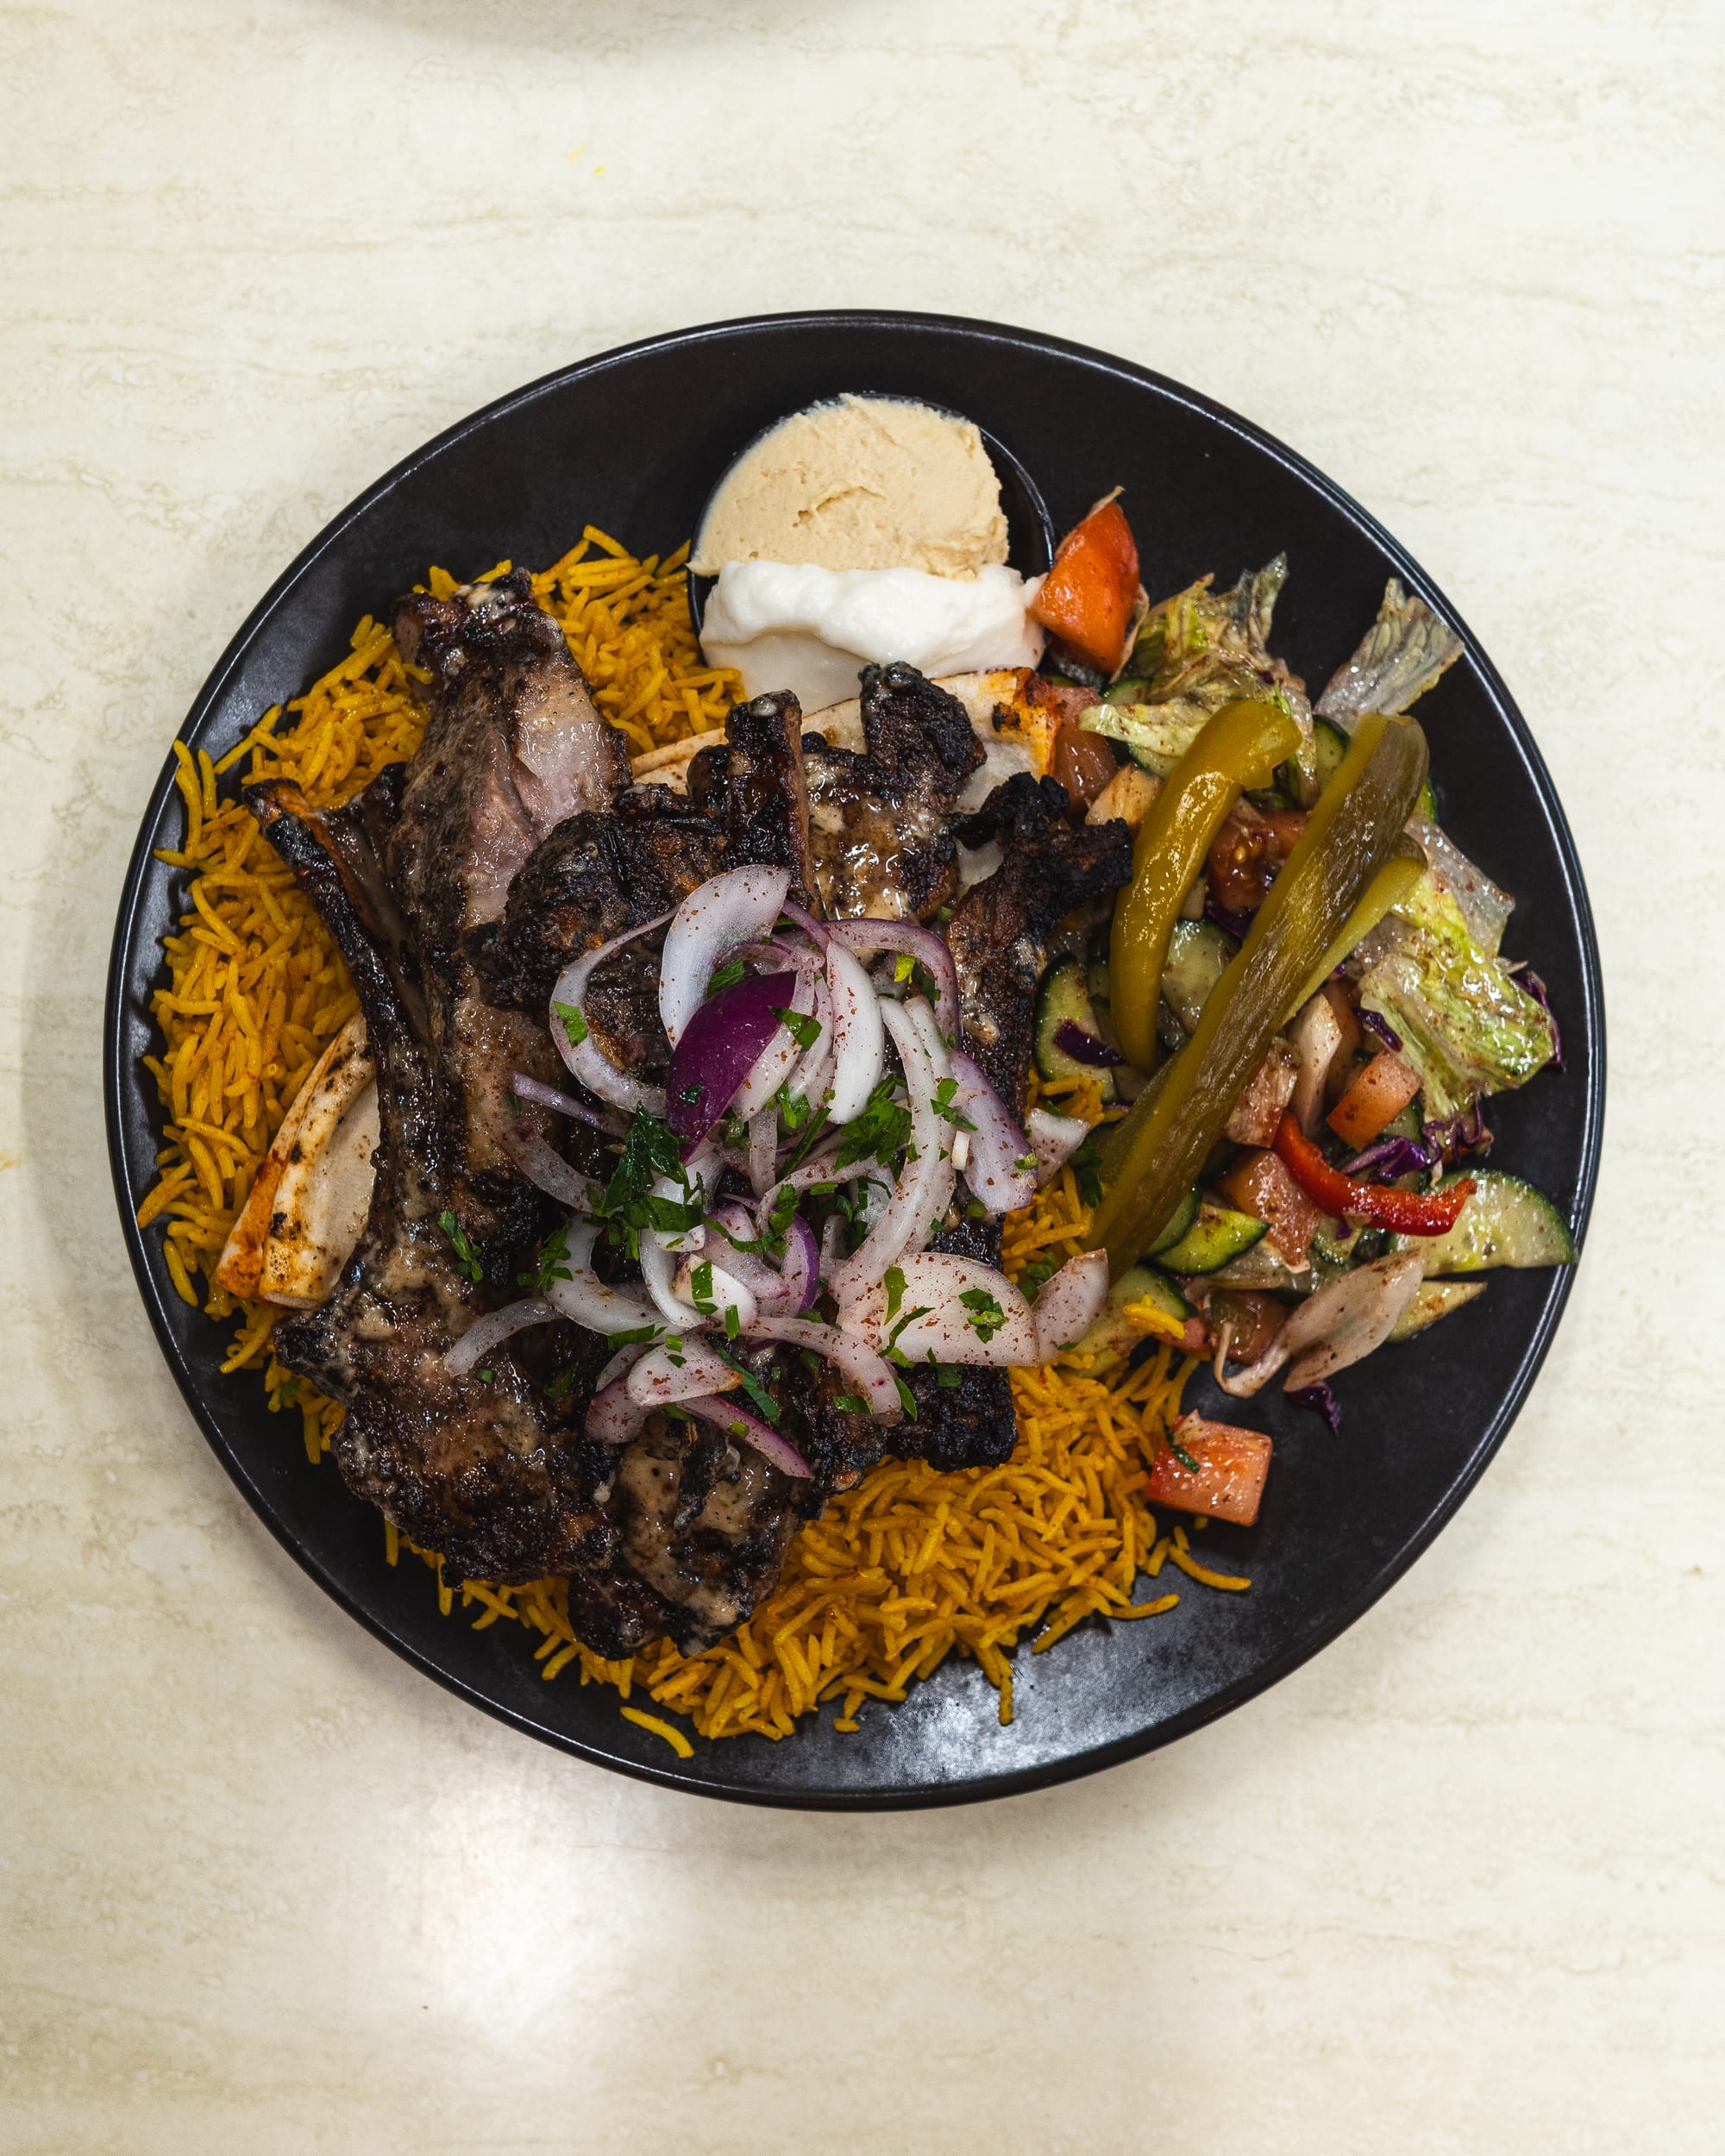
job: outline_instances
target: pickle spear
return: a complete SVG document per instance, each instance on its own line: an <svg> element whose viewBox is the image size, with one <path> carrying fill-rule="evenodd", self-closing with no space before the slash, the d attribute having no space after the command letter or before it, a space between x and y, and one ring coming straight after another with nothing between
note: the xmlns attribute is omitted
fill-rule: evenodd
<svg viewBox="0 0 1725 2156"><path fill-rule="evenodd" d="M1200 1170L1272 1037L1288 1020L1383 866L1391 859L1427 772L1427 744L1416 722L1368 713L1358 724L1346 754L1314 807L1307 829L1276 880L1239 950L1208 1000L1197 1029L1156 1085L1101 1142L1103 1196L1090 1224L1089 1247L1106 1247L1117 1280L1162 1230Z"/></svg>
<svg viewBox="0 0 1725 2156"><path fill-rule="evenodd" d="M1116 904L1111 935L1110 972L1111 1016L1127 1060L1146 1072L1155 1069L1157 1007L1172 925L1214 837L1243 789L1267 785L1273 771L1300 746L1299 730L1286 711L1264 701L1246 699L1228 703L1211 717L1162 786L1136 837L1132 883Z"/></svg>

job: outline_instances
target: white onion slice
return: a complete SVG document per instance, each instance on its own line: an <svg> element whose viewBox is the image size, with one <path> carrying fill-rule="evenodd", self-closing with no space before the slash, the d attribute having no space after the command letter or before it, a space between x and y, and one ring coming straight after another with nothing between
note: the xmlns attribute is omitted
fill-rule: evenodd
<svg viewBox="0 0 1725 2156"><path fill-rule="evenodd" d="M963 1170L969 1190L990 1214L1000 1215L1030 1203L1036 1192L1034 1168L1021 1163L1033 1160L1028 1139L973 1058L961 1051L950 1056L950 1069L957 1085L953 1105L976 1125L969 1138Z"/></svg>
<svg viewBox="0 0 1725 2156"><path fill-rule="evenodd" d="M615 1114L597 1111L567 1093L518 1071L511 1072L511 1090L517 1098L550 1108L565 1116L578 1119L612 1135L619 1135L626 1127Z"/></svg>
<svg viewBox="0 0 1725 2156"><path fill-rule="evenodd" d="M1037 1182L1039 1188L1050 1181L1087 1137L1089 1126L1081 1119L1063 1116L1040 1106L1030 1110L1026 1125L1026 1134L1037 1159Z"/></svg>
<svg viewBox="0 0 1725 2156"><path fill-rule="evenodd" d="M827 1114L834 1125L844 1125L861 1113L884 1070L885 1037L878 997L864 968L849 947L831 940L826 950L826 981L831 1010L835 1063Z"/></svg>
<svg viewBox="0 0 1725 2156"><path fill-rule="evenodd" d="M579 1044L572 1044L555 1006L560 1003L580 1011L588 980L597 967L621 947L674 918L667 912L630 930L596 948L563 970L553 988L547 1022L558 1052L574 1075L597 1096L628 1113L643 1107L652 1116L662 1118L666 1106L663 1088L650 1086L620 1071L602 1054L590 1031Z"/></svg>
<svg viewBox="0 0 1725 2156"><path fill-rule="evenodd" d="M1002 1273L985 1263L954 1254L923 1251L905 1256L900 1262L905 1284L899 1312L889 1319L886 1284L878 1281L841 1307L842 1323L878 1348L887 1345L906 1313L923 1307L928 1313L905 1325L893 1343L911 1363L933 1359L942 1363L1007 1367L1032 1367L1042 1360L1031 1305ZM998 1303L1002 1322L984 1341L975 1322L978 1314L960 1300L964 1294L982 1291Z"/></svg>
<svg viewBox="0 0 1725 2156"><path fill-rule="evenodd" d="M935 1012L924 997L917 996L909 1000L904 1006L911 1014L929 1057L937 1084L953 1077L950 1043L940 1026Z"/></svg>
<svg viewBox="0 0 1725 2156"><path fill-rule="evenodd" d="M699 1330L704 1321L699 1313L675 1294L674 1285L681 1261L649 1236L640 1243L640 1262L644 1284L655 1305L656 1314L649 1315L649 1321L656 1323L661 1314L674 1332L683 1333Z"/></svg>
<svg viewBox="0 0 1725 2156"><path fill-rule="evenodd" d="M686 1412L716 1424L733 1438L750 1445L781 1471L800 1479L812 1479L812 1470L798 1450L764 1422L738 1405L731 1397L708 1396L693 1398L681 1403Z"/></svg>
<svg viewBox="0 0 1725 2156"><path fill-rule="evenodd" d="M792 1313L800 1314L812 1307L819 1293L820 1257L812 1230L800 1214L794 1215L787 1234L787 1249L781 1275L783 1294Z"/></svg>
<svg viewBox="0 0 1725 2156"><path fill-rule="evenodd" d="M756 1220L739 1200L729 1200L711 1209L708 1222L720 1233L714 1250L722 1250L722 1262L726 1270L743 1282L756 1299L757 1306L769 1306L784 1293L781 1275L756 1249L738 1249L728 1239L734 1237L740 1243L758 1243L760 1234Z"/></svg>
<svg viewBox="0 0 1725 2156"><path fill-rule="evenodd" d="M664 1343L654 1348L630 1369L625 1382L630 1399L649 1409L690 1399L699 1395L721 1393L735 1388L741 1380L711 1347L696 1338L687 1338L676 1351Z"/></svg>
<svg viewBox="0 0 1725 2156"><path fill-rule="evenodd" d="M903 1062L913 1120L913 1142L917 1153L860 1248L837 1267L828 1282L841 1304L872 1287L906 1251L922 1247L950 1202L957 1178L946 1140L950 1126L934 1112L934 1070L911 1005L881 1004L881 1015Z"/></svg>
<svg viewBox="0 0 1725 2156"><path fill-rule="evenodd" d="M745 1328L753 1319L758 1307L757 1300L744 1281L721 1263L704 1259L694 1261L685 1259L674 1278L673 1292L680 1301L687 1301L694 1313L693 1326L726 1329L727 1312L735 1309L739 1328ZM701 1298L713 1306L710 1312L701 1313L693 1300L693 1273L697 1264L711 1264L710 1290Z"/></svg>
<svg viewBox="0 0 1725 2156"><path fill-rule="evenodd" d="M518 1300L479 1318L446 1351L442 1359L444 1366L452 1375L463 1376L474 1369L486 1353L517 1332L555 1319L560 1313L544 1296L535 1296Z"/></svg>
<svg viewBox="0 0 1725 2156"><path fill-rule="evenodd" d="M960 1024L956 968L948 946L938 934L913 922L866 918L831 924L829 936L862 956L883 950L907 951L922 962L936 986L936 1012L943 1034L956 1038Z"/></svg>
<svg viewBox="0 0 1725 2156"><path fill-rule="evenodd" d="M737 945L768 933L776 920L789 887L790 870L750 865L724 872L703 882L676 908L662 949L659 995L660 1012L674 1047L706 993L707 984L726 951Z"/></svg>
<svg viewBox="0 0 1725 2156"><path fill-rule="evenodd" d="M624 1380L618 1377L598 1392L588 1407L584 1434L593 1442L619 1446L628 1444L638 1432L649 1411L630 1398Z"/></svg>
<svg viewBox="0 0 1725 2156"><path fill-rule="evenodd" d="M750 1338L778 1341L810 1351L831 1362L856 1386L872 1413L881 1418L900 1419L904 1412L893 1369L869 1342L853 1332L800 1318L762 1318L746 1331Z"/></svg>
<svg viewBox="0 0 1725 2156"><path fill-rule="evenodd" d="M546 1295L560 1314L602 1334L633 1330L643 1325L657 1326L659 1314L635 1294L599 1281L591 1266L592 1253L599 1230L597 1221L571 1219L566 1235L570 1279L549 1282Z"/></svg>
<svg viewBox="0 0 1725 2156"><path fill-rule="evenodd" d="M610 1358L599 1373L594 1383L594 1397L605 1389L613 1380L625 1375L630 1367L648 1351L649 1344L644 1341L633 1341L624 1345Z"/></svg>
<svg viewBox="0 0 1725 2156"><path fill-rule="evenodd" d="M781 1024L731 1100L732 1112L746 1120L767 1107L806 1052L788 1028ZM788 1008L801 1016L811 1017L815 1013L815 983L820 968L815 953L800 950L789 958L798 975Z"/></svg>
<svg viewBox="0 0 1725 2156"><path fill-rule="evenodd" d="M758 1197L772 1184L777 1156L777 1111L768 1107L750 1117L748 1125L748 1174L751 1189Z"/></svg>
<svg viewBox="0 0 1725 2156"><path fill-rule="evenodd" d="M602 1187L562 1158L547 1140L530 1131L517 1128L505 1131L503 1136L504 1147L529 1181L560 1202L584 1212L592 1211L602 1194Z"/></svg>
<svg viewBox="0 0 1725 2156"><path fill-rule="evenodd" d="M1031 1306L1041 1361L1050 1361L1060 1350L1075 1345L1098 1319L1106 1306L1110 1282L1107 1254L1101 1250L1084 1253L1070 1260L1048 1280Z"/></svg>

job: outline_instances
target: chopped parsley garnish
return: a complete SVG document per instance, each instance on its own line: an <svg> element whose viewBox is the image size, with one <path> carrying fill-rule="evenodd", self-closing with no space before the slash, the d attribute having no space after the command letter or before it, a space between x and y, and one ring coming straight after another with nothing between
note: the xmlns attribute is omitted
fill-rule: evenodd
<svg viewBox="0 0 1725 2156"><path fill-rule="evenodd" d="M794 1132L809 1118L811 1112L810 1105L804 1094L790 1093L787 1081L781 1084L775 1096L775 1105L787 1130Z"/></svg>
<svg viewBox="0 0 1725 2156"><path fill-rule="evenodd" d="M712 1289L712 1266L711 1261L702 1260L692 1269L690 1278L691 1295L695 1307L704 1315L712 1315L716 1307Z"/></svg>
<svg viewBox="0 0 1725 2156"><path fill-rule="evenodd" d="M768 1423L776 1426L780 1419L781 1408L743 1361L714 1343L714 1351L737 1376L743 1390Z"/></svg>
<svg viewBox="0 0 1725 2156"><path fill-rule="evenodd" d="M906 1382L894 1370L894 1376L901 1404L907 1417L913 1421L919 1419L916 1401Z"/></svg>
<svg viewBox="0 0 1725 2156"><path fill-rule="evenodd" d="M957 1129L974 1132L977 1126L954 1105L957 1086L955 1079L946 1078L937 1083L933 1103L936 1113Z"/></svg>
<svg viewBox="0 0 1725 2156"><path fill-rule="evenodd" d="M1018 1282L1021 1291L1029 1296L1043 1286L1059 1268L1062 1260L1056 1253L1045 1252L1026 1266Z"/></svg>
<svg viewBox="0 0 1725 2156"><path fill-rule="evenodd" d="M842 1393L835 1396L832 1404L836 1409L847 1413L858 1413L866 1412L867 1403L861 1395L849 1393Z"/></svg>
<svg viewBox="0 0 1725 2156"><path fill-rule="evenodd" d="M568 1245L568 1225L564 1223L553 1229L536 1254L534 1270L517 1275L518 1284L532 1288L543 1295L553 1282L572 1279Z"/></svg>
<svg viewBox="0 0 1725 2156"><path fill-rule="evenodd" d="M1095 1133L1091 1132L1080 1144L1070 1157L1069 1163L1074 1173L1079 1196L1085 1205L1094 1207L1101 1203L1102 1193L1100 1156Z"/></svg>
<svg viewBox="0 0 1725 2156"><path fill-rule="evenodd" d="M914 955L909 952L904 952L898 955L894 960L893 977L895 984L902 985L910 981L916 964Z"/></svg>
<svg viewBox="0 0 1725 2156"><path fill-rule="evenodd" d="M1166 1441L1170 1449L1181 1464L1190 1473L1196 1475L1201 1471L1198 1462L1170 1435Z"/></svg>
<svg viewBox="0 0 1725 2156"><path fill-rule="evenodd" d="M446 1208L439 1214L439 1223L454 1251L460 1269L475 1284L483 1281L485 1269L483 1261L479 1250L463 1230L455 1212Z"/></svg>
<svg viewBox="0 0 1725 2156"><path fill-rule="evenodd" d="M963 1372L957 1365L938 1364L935 1369L936 1384L944 1389L956 1389L963 1383Z"/></svg>
<svg viewBox="0 0 1725 2156"><path fill-rule="evenodd" d="M494 1383L494 1374L490 1368L482 1368L476 1370L474 1374L478 1382L488 1386Z"/></svg>
<svg viewBox="0 0 1725 2156"><path fill-rule="evenodd" d="M774 1007L774 1013L791 1034L800 1048L806 1050L812 1048L823 1031L821 1023L812 1015L801 1013L790 1007L781 1008Z"/></svg>
<svg viewBox="0 0 1725 2156"><path fill-rule="evenodd" d="M1032 1173L1036 1169L1038 1163L1034 1152L1015 1157L1013 1164L1015 1173Z"/></svg>
<svg viewBox="0 0 1725 2156"><path fill-rule="evenodd" d="M969 1322L985 1344L1006 1323L1005 1313L996 1298L988 1289L978 1287L963 1292L958 1300L970 1313Z"/></svg>
<svg viewBox="0 0 1725 2156"><path fill-rule="evenodd" d="M739 958L734 958L724 962L714 970L706 985L706 995L710 998L744 979L747 969L744 962Z"/></svg>
<svg viewBox="0 0 1725 2156"><path fill-rule="evenodd" d="M680 1234L699 1224L705 1214L698 1188L691 1184L682 1163L679 1140L668 1127L638 1108L623 1142L620 1157L594 1210L606 1222L609 1240L638 1259L640 1234L646 1231ZM681 1201L656 1194L653 1186L661 1175L678 1181L684 1194Z"/></svg>
<svg viewBox="0 0 1725 2156"><path fill-rule="evenodd" d="M895 1316L901 1305L906 1285L905 1276L900 1267L894 1266L888 1268L884 1275L884 1283L888 1295L887 1315L889 1322Z"/></svg>
<svg viewBox="0 0 1725 2156"><path fill-rule="evenodd" d="M547 1400L560 1400L572 1390L576 1381L576 1372L572 1369L564 1371L544 1387L544 1395Z"/></svg>
<svg viewBox="0 0 1725 2156"><path fill-rule="evenodd" d="M571 1047L579 1047L588 1037L588 1029L581 1012L577 1006L560 1001L554 1001L552 1009L561 1022Z"/></svg>
<svg viewBox="0 0 1725 2156"><path fill-rule="evenodd" d="M906 1147L912 1135L913 1121L910 1111L897 1101L894 1081L884 1078L874 1089L862 1112L846 1126L834 1164L837 1171L857 1161L873 1156L886 1162Z"/></svg>

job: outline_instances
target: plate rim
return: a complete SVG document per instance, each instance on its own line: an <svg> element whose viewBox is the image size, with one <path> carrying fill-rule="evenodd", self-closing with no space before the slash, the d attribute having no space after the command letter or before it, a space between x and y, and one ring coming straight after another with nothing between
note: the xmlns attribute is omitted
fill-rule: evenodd
<svg viewBox="0 0 1725 2156"><path fill-rule="evenodd" d="M256 1517L318 1589L396 1655L453 1695L511 1727L590 1764L649 1784L724 1802L819 1812L908 1811L988 1802L1074 1781L1161 1748L1250 1702L1334 1643L1422 1557L1479 1482L1519 1414L1549 1351L1579 1266L1558 1269L1513 1373L1473 1450L1419 1526L1324 1620L1224 1690L1138 1731L1051 1759L951 1782L854 1790L837 1787L721 1786L685 1773L681 1760L662 1765L606 1752L494 1698L397 1633L361 1604L317 1553L295 1539L220 1427L172 1334L164 1290L135 1217L124 1144L126 987L160 823L176 782L172 745L144 808L122 887L105 984L102 1043L104 1133L122 1238L156 1343L197 1426ZM704 323L637 339L553 369L466 415L402 457L329 519L274 580L223 648L175 733L183 739L204 724L264 624L345 532L421 467L474 433L561 388L652 355L760 330L844 328L947 333L1066 358L1151 391L1241 438L1322 498L1381 550L1403 580L1453 625L1527 771L1551 831L1579 945L1583 1006L1568 1026L1584 1048L1587 1069L1572 1224L1578 1262L1592 1214L1603 1142L1607 1079L1605 1011L1600 949L1584 874L1565 812L1528 724L1494 662L1446 596L1376 517L1308 459L1239 413L1159 372L1069 339L984 319L895 309L793 310Z"/></svg>

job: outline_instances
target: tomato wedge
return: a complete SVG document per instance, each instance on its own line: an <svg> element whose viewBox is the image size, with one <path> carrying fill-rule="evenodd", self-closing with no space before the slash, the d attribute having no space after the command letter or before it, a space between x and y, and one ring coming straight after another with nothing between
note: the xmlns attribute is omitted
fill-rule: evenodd
<svg viewBox="0 0 1725 2156"><path fill-rule="evenodd" d="M1110 674L1119 664L1137 603L1139 581L1138 553L1129 524L1117 501L1111 498L1092 511L1062 540L1053 565L1030 609L1031 616L1089 664Z"/></svg>
<svg viewBox="0 0 1725 2156"><path fill-rule="evenodd" d="M1170 1443L1158 1449L1147 1484L1151 1502L1250 1526L1255 1522L1271 1457L1272 1443L1267 1435L1188 1413L1175 1425ZM1176 1446L1191 1460L1195 1472L1181 1463Z"/></svg>

